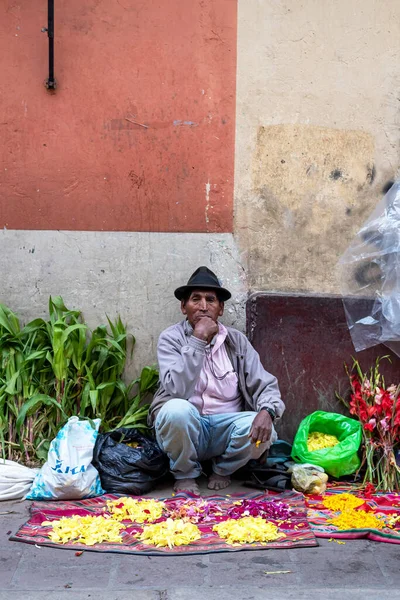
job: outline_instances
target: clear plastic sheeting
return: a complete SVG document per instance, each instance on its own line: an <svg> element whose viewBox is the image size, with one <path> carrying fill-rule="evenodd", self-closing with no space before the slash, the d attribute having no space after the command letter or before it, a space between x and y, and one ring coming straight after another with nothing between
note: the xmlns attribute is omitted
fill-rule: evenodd
<svg viewBox="0 0 400 600"><path fill-rule="evenodd" d="M356 352L383 343L400 357L400 181L396 181L383 198L367 221L359 231L355 239L340 259L338 264L345 311L350 333Z"/></svg>

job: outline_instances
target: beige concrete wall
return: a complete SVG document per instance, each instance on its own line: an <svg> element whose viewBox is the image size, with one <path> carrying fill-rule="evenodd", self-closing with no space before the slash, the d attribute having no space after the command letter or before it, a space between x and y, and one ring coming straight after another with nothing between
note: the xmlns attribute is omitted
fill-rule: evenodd
<svg viewBox="0 0 400 600"><path fill-rule="evenodd" d="M395 177L399 168L400 85L400 0L239 0L238 29L238 58L235 190L235 230L237 243L247 259L248 282L251 290L338 292L339 288L335 273L335 264L353 236L380 198L384 184Z"/></svg>

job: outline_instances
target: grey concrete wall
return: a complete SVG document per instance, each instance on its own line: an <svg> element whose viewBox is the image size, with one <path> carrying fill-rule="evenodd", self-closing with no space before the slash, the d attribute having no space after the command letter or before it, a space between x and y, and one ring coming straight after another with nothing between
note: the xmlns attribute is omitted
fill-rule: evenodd
<svg viewBox="0 0 400 600"><path fill-rule="evenodd" d="M173 295L174 288L186 283L193 270L203 264L214 270L227 288L232 291L233 297L226 305L223 321L240 329L245 330L245 316L244 305L247 289L245 273L231 234L186 234L47 231L27 231L1 230L0 235L0 273L1 281L0 302L5 303L25 322L39 316L46 317L49 295L61 295L67 307L81 310L88 325L93 327L106 322L106 313L112 318L119 314L131 333L137 338L133 361L126 372L133 376L142 366L156 362L156 347L159 334L166 327L182 318L179 303Z"/></svg>
<svg viewBox="0 0 400 600"><path fill-rule="evenodd" d="M339 292L334 268L337 260L379 199L383 185L399 172L400 78L400 2L396 0L381 2L374 0L239 0L238 35L236 166L235 175L235 229L238 245L246 253L249 286L252 290L322 292Z"/></svg>

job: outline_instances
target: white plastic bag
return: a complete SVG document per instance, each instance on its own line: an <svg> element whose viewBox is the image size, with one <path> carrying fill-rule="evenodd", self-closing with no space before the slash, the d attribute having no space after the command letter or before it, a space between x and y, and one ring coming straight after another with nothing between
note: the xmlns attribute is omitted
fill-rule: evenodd
<svg viewBox="0 0 400 600"><path fill-rule="evenodd" d="M93 452L100 424L100 419L94 419L95 430L87 419L80 421L78 417L72 416L60 431L50 445L47 461L36 476L29 493L26 498L30 500L55 499L82 499L102 495L103 493L98 472L92 464Z"/></svg>
<svg viewBox="0 0 400 600"><path fill-rule="evenodd" d="M24 497L30 489L33 481L39 469L32 469L13 461L0 459L0 501L14 500Z"/></svg>
<svg viewBox="0 0 400 600"><path fill-rule="evenodd" d="M308 494L324 494L326 490L326 484L328 481L328 476L320 466L305 463L303 464L296 464L290 469L292 473L291 482L294 488L298 491Z"/></svg>

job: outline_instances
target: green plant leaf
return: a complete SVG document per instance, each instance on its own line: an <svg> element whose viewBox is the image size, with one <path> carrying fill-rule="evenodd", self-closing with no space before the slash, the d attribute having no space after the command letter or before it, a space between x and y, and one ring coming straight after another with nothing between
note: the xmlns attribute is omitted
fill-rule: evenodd
<svg viewBox="0 0 400 600"><path fill-rule="evenodd" d="M38 330L46 328L46 323L43 319L39 318L37 318L30 322L25 325L21 331L21 334L25 335L29 335L33 333L36 333Z"/></svg>
<svg viewBox="0 0 400 600"><path fill-rule="evenodd" d="M95 416L98 414L98 402L99 394L98 390L90 390L89 393L90 402L92 407L93 412Z"/></svg>
<svg viewBox="0 0 400 600"><path fill-rule="evenodd" d="M46 349L42 349L44 350L39 350L32 352L26 356L25 361L28 362L36 361L39 359L47 358L46 357L48 353Z"/></svg>
<svg viewBox="0 0 400 600"><path fill-rule="evenodd" d="M5 392L11 395L13 395L17 394L21 391L22 387L21 382L19 379L20 375L20 371L16 371L11 377L8 382L6 389L5 387Z"/></svg>
<svg viewBox="0 0 400 600"><path fill-rule="evenodd" d="M35 452L37 457L40 461L44 462L47 460L49 448L50 446L50 441L48 440L42 440L42 443L37 446Z"/></svg>
<svg viewBox="0 0 400 600"><path fill-rule="evenodd" d="M96 389L99 390L110 389L115 387L115 382L113 381L111 382L104 382L98 385Z"/></svg>
<svg viewBox="0 0 400 600"><path fill-rule="evenodd" d="M72 332L77 330L80 329L87 330L87 325L79 323L77 324L71 325L66 328L62 333L60 340L60 344L64 345L68 338L72 333Z"/></svg>
<svg viewBox="0 0 400 600"><path fill-rule="evenodd" d="M20 411L17 418L16 423L16 428L19 433L25 420L29 413L33 412L33 410L41 405L53 406L57 408L65 419L67 416L64 412L60 404L53 398L47 395L43 394L38 394L26 402L25 402Z"/></svg>
<svg viewBox="0 0 400 600"><path fill-rule="evenodd" d="M142 369L140 380L140 385L139 387L141 395L145 393L145 392L152 391L158 382L159 374L157 369L153 366L147 366Z"/></svg>
<svg viewBox="0 0 400 600"><path fill-rule="evenodd" d="M0 304L0 326L13 335L17 335L20 331L20 326L19 321L17 317L8 307L3 304Z"/></svg>
<svg viewBox="0 0 400 600"><path fill-rule="evenodd" d="M148 406L143 404L144 396L154 390L158 377L155 367L145 367L139 377L127 385L122 378L126 360L128 344L132 341L131 352L136 339L129 334L119 315L113 321L107 317L107 325L100 325L91 332L83 320L80 311L68 309L61 296L49 297L49 321L42 318L34 319L21 328L17 317L5 304L0 306L0 452L15 460L45 459L48 445L68 417L76 414L93 422L94 417L102 418L102 430L106 431L124 422L145 429Z"/></svg>

